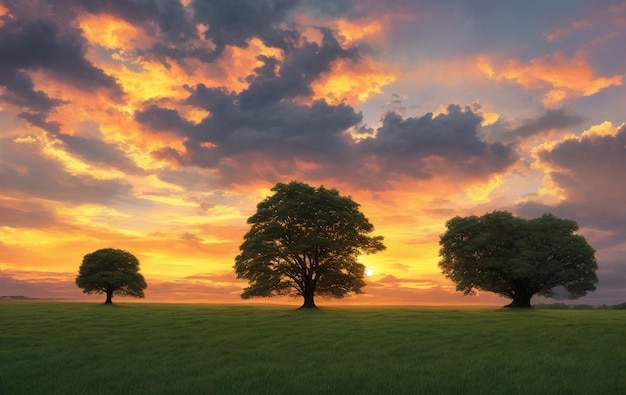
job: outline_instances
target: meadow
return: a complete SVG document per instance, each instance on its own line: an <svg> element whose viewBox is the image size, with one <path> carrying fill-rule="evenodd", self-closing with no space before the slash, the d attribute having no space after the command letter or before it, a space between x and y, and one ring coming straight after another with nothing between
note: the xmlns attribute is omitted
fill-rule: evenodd
<svg viewBox="0 0 626 395"><path fill-rule="evenodd" d="M539 310L519 311L495 308L381 307L327 307L312 311L280 306L250 306L118 303L110 306L89 303L3 302L0 306L0 394L308 394L618 394L626 389L626 310Z"/></svg>

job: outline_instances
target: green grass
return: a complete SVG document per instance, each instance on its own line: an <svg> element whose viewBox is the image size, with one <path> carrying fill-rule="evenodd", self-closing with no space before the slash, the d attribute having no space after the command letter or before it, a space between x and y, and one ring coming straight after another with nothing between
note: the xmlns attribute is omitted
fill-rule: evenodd
<svg viewBox="0 0 626 395"><path fill-rule="evenodd" d="M546 310L514 311L497 309L408 307L404 308L354 307L335 307L306 312L287 307L140 304L38 303L0 302L0 394L133 394L152 393L211 394L265 393L271 394L618 394L626 389L626 311L604 310Z"/></svg>

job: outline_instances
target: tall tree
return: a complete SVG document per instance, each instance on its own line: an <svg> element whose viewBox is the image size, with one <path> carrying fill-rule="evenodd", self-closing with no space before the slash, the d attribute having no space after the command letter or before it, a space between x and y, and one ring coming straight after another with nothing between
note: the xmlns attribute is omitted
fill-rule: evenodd
<svg viewBox="0 0 626 395"><path fill-rule="evenodd" d="M505 211L495 211L482 216L454 217L446 223L447 230L440 238L440 260L439 265L444 275L456 283L456 289L466 294L474 294L475 290L490 291L511 299L510 307L531 308L531 298L536 294L550 297L554 287L561 286L568 291L572 299L582 296L595 289L597 264L594 250L581 235L575 233L579 228L574 220L561 219L551 214L545 214L540 217L528 220L516 217Z"/></svg>
<svg viewBox="0 0 626 395"><path fill-rule="evenodd" d="M340 298L351 292L360 293L365 283L363 279L365 267L356 260L361 252L374 253L385 249L382 236L367 236L374 230L373 226L359 210L359 205L349 197L340 196L336 189L317 188L295 181L288 184L279 183L271 189L275 193L258 204L256 213L247 220L251 227L245 236L234 266L238 278L247 279L250 285L241 295L244 299L255 297L268 297L279 295L301 296L305 300L301 308L315 308L314 295L322 295Z"/></svg>
<svg viewBox="0 0 626 395"><path fill-rule="evenodd" d="M119 249L105 248L88 254L84 256L76 281L77 286L83 289L83 293L90 294L106 294L106 299L105 304L111 304L113 294L124 296L125 295L140 298L144 297L144 291L147 287L144 277L139 272L139 262L135 256L124 250Z"/></svg>

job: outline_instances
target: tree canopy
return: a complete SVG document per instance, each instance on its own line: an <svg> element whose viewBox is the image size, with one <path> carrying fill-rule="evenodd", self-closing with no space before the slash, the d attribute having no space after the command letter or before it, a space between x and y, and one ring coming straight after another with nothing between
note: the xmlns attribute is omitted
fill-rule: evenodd
<svg viewBox="0 0 626 395"><path fill-rule="evenodd" d="M106 299L105 304L111 304L113 294L124 296L131 296L139 298L144 298L144 291L147 287L144 277L139 272L139 262L135 256L128 252L120 249L106 248L88 254L84 256L76 281L77 286L83 290L83 293L90 294L106 294Z"/></svg>
<svg viewBox="0 0 626 395"><path fill-rule="evenodd" d="M594 250L581 235L575 233L579 228L574 220L562 219L550 214L545 214L540 217L528 220L516 217L505 211L495 211L482 216L454 217L446 223L447 230L440 238L440 260L439 265L444 275L456 283L456 289L466 294L474 294L476 290L495 292L500 295L512 299L510 307L531 307L530 300L536 294L551 297L553 289L558 286L565 288L573 299L580 297L595 289L597 264Z"/></svg>
<svg viewBox="0 0 626 395"><path fill-rule="evenodd" d="M356 260L362 252L374 253L385 249L382 236L367 236L375 228L359 210L359 205L349 197L340 196L338 190L321 187L316 188L296 181L287 184L279 183L272 188L273 194L258 204L256 213L247 220L251 226L240 247L241 253L235 259L234 268L238 278L249 280L249 285L242 294L242 298L265 297L288 295L304 298L303 308L315 307L314 294L340 298L351 292L360 293L365 283L363 279L365 267Z"/></svg>

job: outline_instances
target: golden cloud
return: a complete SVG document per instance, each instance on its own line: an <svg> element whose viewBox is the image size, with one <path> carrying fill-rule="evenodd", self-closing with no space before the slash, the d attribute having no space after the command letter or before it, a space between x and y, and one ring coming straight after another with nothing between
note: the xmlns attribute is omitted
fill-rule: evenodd
<svg viewBox="0 0 626 395"><path fill-rule="evenodd" d="M96 44L108 49L118 50L117 49L127 50L135 48L142 48L146 49L153 45L154 39L141 29L125 21L106 14L95 15L89 14L85 14L79 18L78 23L88 41L92 44Z"/></svg>
<svg viewBox="0 0 626 395"><path fill-rule="evenodd" d="M564 100L570 97L589 96L609 87L622 85L624 75L618 74L611 77L598 77L587 60L584 52L578 52L572 57L568 57L562 50L530 60L525 63L518 59L511 59L502 67L495 66L483 56L479 61L479 69L488 77L496 80L514 82L529 90L541 89L546 91L543 100L545 107L553 107L560 104Z"/></svg>
<svg viewBox="0 0 626 395"><path fill-rule="evenodd" d="M397 73L384 69L388 68L374 61L370 58L364 57L357 63L342 59L335 62L330 72L324 74L319 80L314 82L312 86L314 93L313 99L323 99L332 104L340 103L344 102L351 105L356 105L364 102L373 95L380 94L383 87L395 81L398 77Z"/></svg>

